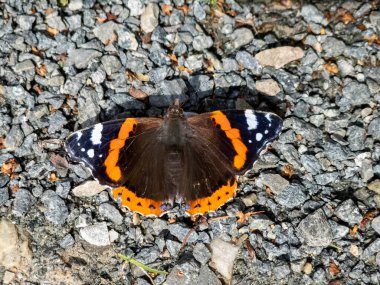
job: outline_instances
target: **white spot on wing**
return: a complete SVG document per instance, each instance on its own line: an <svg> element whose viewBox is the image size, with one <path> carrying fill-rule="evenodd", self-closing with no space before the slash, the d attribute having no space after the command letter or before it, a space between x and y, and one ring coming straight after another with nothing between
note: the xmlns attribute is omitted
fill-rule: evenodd
<svg viewBox="0 0 380 285"><path fill-rule="evenodd" d="M78 141L77 146L80 146L80 143Z"/></svg>
<svg viewBox="0 0 380 285"><path fill-rule="evenodd" d="M265 116L270 123L272 119L270 113L267 113Z"/></svg>
<svg viewBox="0 0 380 285"><path fill-rule="evenodd" d="M84 152L85 150L85 148L81 148L81 151Z"/></svg>
<svg viewBox="0 0 380 285"><path fill-rule="evenodd" d="M252 143L252 140L248 140L249 143Z"/></svg>
<svg viewBox="0 0 380 285"><path fill-rule="evenodd" d="M102 135L102 131L103 127L102 124L96 124L93 129L92 131L91 138L91 142L95 145L100 144L101 142Z"/></svg>
<svg viewBox="0 0 380 285"><path fill-rule="evenodd" d="M93 158L94 156L94 149L89 149L87 152L88 157Z"/></svg>
<svg viewBox="0 0 380 285"><path fill-rule="evenodd" d="M103 155L101 154L97 157L102 158Z"/></svg>
<svg viewBox="0 0 380 285"><path fill-rule="evenodd" d="M263 137L262 133L257 133L256 135L256 139L257 141L261 141L261 140Z"/></svg>
<svg viewBox="0 0 380 285"><path fill-rule="evenodd" d="M245 113L246 121L247 119L248 130L252 130L256 129L258 124L257 121L256 115L254 114L252 110L246 110Z"/></svg>
<svg viewBox="0 0 380 285"><path fill-rule="evenodd" d="M265 134L269 134L267 133L270 131L266 130L264 132Z"/></svg>
<svg viewBox="0 0 380 285"><path fill-rule="evenodd" d="M76 139L79 140L81 138L82 134L82 133L83 132L79 131L76 133L77 135Z"/></svg>

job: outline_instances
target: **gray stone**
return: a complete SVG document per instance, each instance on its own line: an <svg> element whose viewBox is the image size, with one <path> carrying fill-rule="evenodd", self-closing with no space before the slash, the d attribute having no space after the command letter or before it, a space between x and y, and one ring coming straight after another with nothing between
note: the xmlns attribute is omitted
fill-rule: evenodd
<svg viewBox="0 0 380 285"><path fill-rule="evenodd" d="M206 17L206 13L200 2L201 1L195 0L193 6L193 11L194 15L198 22L199 21L203 21Z"/></svg>
<svg viewBox="0 0 380 285"><path fill-rule="evenodd" d="M6 203L9 199L9 193L7 188L0 188L0 206Z"/></svg>
<svg viewBox="0 0 380 285"><path fill-rule="evenodd" d="M159 10L159 8L157 4L149 2L145 9L140 18L141 28L145 33L149 33L153 31L158 24Z"/></svg>
<svg viewBox="0 0 380 285"><path fill-rule="evenodd" d="M200 282L198 283L199 285L203 284L212 285L222 285L222 283L218 278L214 272L206 265L202 265L200 269L199 276L199 278Z"/></svg>
<svg viewBox="0 0 380 285"><path fill-rule="evenodd" d="M36 68L32 60L26 60L21 62L20 62L16 64L13 68L14 71L19 74L31 72L32 75L36 74L35 73L35 68Z"/></svg>
<svg viewBox="0 0 380 285"><path fill-rule="evenodd" d="M228 284L232 278L233 266L239 251L239 247L229 242L224 241L218 238L212 240L210 246L212 255L211 256L211 260L210 265L223 276Z"/></svg>
<svg viewBox="0 0 380 285"><path fill-rule="evenodd" d="M376 140L380 140L380 118L374 118L370 123L368 127L368 135L370 135Z"/></svg>
<svg viewBox="0 0 380 285"><path fill-rule="evenodd" d="M369 246L364 249L362 255L359 257L362 259L366 259L374 255L379 252L380 252L380 238L377 238L376 240L372 242Z"/></svg>
<svg viewBox="0 0 380 285"><path fill-rule="evenodd" d="M121 29L117 31L118 39L118 45L122 48L129 50L135 51L138 47L138 43L136 39L134 34L129 31L124 29Z"/></svg>
<svg viewBox="0 0 380 285"><path fill-rule="evenodd" d="M61 182L57 182L56 190L57 196L58 194L61 198L65 199L67 198L69 193L71 189L71 186L69 181L65 181Z"/></svg>
<svg viewBox="0 0 380 285"><path fill-rule="evenodd" d="M357 126L352 126L348 128L348 136L347 140L349 143L349 148L353 151L363 150L365 147L365 143L366 133L365 129Z"/></svg>
<svg viewBox="0 0 380 285"><path fill-rule="evenodd" d="M14 211L22 215L28 212L36 202L37 200L30 192L25 189L20 188L17 192L16 191L15 198L13 203L13 207Z"/></svg>
<svg viewBox="0 0 380 285"><path fill-rule="evenodd" d="M277 202L283 206L284 206L291 209L299 206L303 204L307 199L307 197L304 192L305 190L303 186L298 184L290 184L276 195L274 197Z"/></svg>
<svg viewBox="0 0 380 285"><path fill-rule="evenodd" d="M316 7L310 4L306 4L308 5L303 5L301 9L301 14L304 19L308 22L313 22L319 24L325 19L323 12L319 11Z"/></svg>
<svg viewBox="0 0 380 285"><path fill-rule="evenodd" d="M7 174L0 172L0 188L5 186L9 182L10 178Z"/></svg>
<svg viewBox="0 0 380 285"><path fill-rule="evenodd" d="M68 8L73 11L81 10L83 6L83 0L70 0L69 5L68 3Z"/></svg>
<svg viewBox="0 0 380 285"><path fill-rule="evenodd" d="M171 61L167 54L165 50L161 49L156 49L158 50L151 51L149 55L149 59L154 62L157 66L170 65Z"/></svg>
<svg viewBox="0 0 380 285"><path fill-rule="evenodd" d="M352 226L356 224L359 225L363 218L358 208L355 204L353 200L349 199L348 199L337 206L335 210L335 215L340 219L345 222L346 222Z"/></svg>
<svg viewBox="0 0 380 285"><path fill-rule="evenodd" d="M101 58L101 62L107 75L110 75L117 72L121 67L122 66L120 61L116 56L106 55Z"/></svg>
<svg viewBox="0 0 380 285"><path fill-rule="evenodd" d="M116 32L121 28L120 25L119 25L112 21L108 21L95 27L93 30L94 35L105 45L109 45L111 43L115 40L116 40Z"/></svg>
<svg viewBox="0 0 380 285"><path fill-rule="evenodd" d="M140 0L128 0L127 5L127 6L130 11L130 16L138 16L142 14L143 14L145 8L144 6L144 2Z"/></svg>
<svg viewBox="0 0 380 285"><path fill-rule="evenodd" d="M320 173L321 169L321 166L317 158L313 155L309 155L305 154L306 155L302 155L301 154L300 161L302 165L309 173L316 174Z"/></svg>
<svg viewBox="0 0 380 285"><path fill-rule="evenodd" d="M74 245L75 241L71 234L66 234L68 235L65 235L62 239L59 244L62 248L66 249Z"/></svg>
<svg viewBox="0 0 380 285"><path fill-rule="evenodd" d="M297 47L287 46L284 46L265 50L260 52L255 55L255 58L261 66L271 66L278 69L295 60L300 60L304 56L304 52L301 48Z"/></svg>
<svg viewBox="0 0 380 285"><path fill-rule="evenodd" d="M348 61L343 59L339 59L337 62L337 65L341 75L344 77L348 75L353 75L354 73L354 68L352 64Z"/></svg>
<svg viewBox="0 0 380 285"><path fill-rule="evenodd" d="M88 88L85 88L81 89L80 94L78 100L78 120L79 124L87 123L88 125L91 124L96 123L96 120L97 116L100 112L100 107L98 102L99 100L98 94L95 90Z"/></svg>
<svg viewBox="0 0 380 285"><path fill-rule="evenodd" d="M151 226L152 231L153 229L153 234L155 235L159 235L160 233L168 228L168 223L164 220L157 218L155 218Z"/></svg>
<svg viewBox="0 0 380 285"><path fill-rule="evenodd" d="M21 29L25 31L27 30L31 30L32 27L36 19L36 17L31 15L18 15L16 18L17 23Z"/></svg>
<svg viewBox="0 0 380 285"><path fill-rule="evenodd" d="M69 66L73 65L77 68L79 69L83 69L87 68L90 63L94 60L98 58L102 55L99 51L90 49L73 49L75 50L70 50L68 53L68 57L66 63Z"/></svg>
<svg viewBox="0 0 380 285"><path fill-rule="evenodd" d="M350 107L351 106L359 106L365 104L369 104L371 95L367 86L367 85L359 83L356 81L352 81L343 88L342 93L342 97L338 104L341 108L341 111L345 111L348 110L346 106Z"/></svg>
<svg viewBox="0 0 380 285"><path fill-rule="evenodd" d="M238 28L240 29L236 29L230 36L230 37L232 41L232 49L238 49L243 46L248 44L251 43L254 38L254 36L251 30L247 28Z"/></svg>
<svg viewBox="0 0 380 285"><path fill-rule="evenodd" d="M213 93L214 83L214 82L209 76L205 75L198 75L190 77L189 82L194 89L199 99L201 99L209 96Z"/></svg>
<svg viewBox="0 0 380 285"><path fill-rule="evenodd" d="M194 246L193 251L193 255L195 259L203 265L204 265L208 262L211 257L211 254L207 247L206 247L204 243L198 243Z"/></svg>
<svg viewBox="0 0 380 285"><path fill-rule="evenodd" d="M298 237L304 240L307 245L313 247L325 247L329 246L332 241L333 235L330 226L322 209L320 209L309 215L300 222L296 230Z"/></svg>
<svg viewBox="0 0 380 285"><path fill-rule="evenodd" d="M101 222L103 223L100 223L84 227L79 229L80 236L87 242L93 245L98 246L105 246L110 245L109 234L107 226L105 222Z"/></svg>
<svg viewBox="0 0 380 285"><path fill-rule="evenodd" d="M324 186L329 184L332 183L336 182L339 176L339 173L337 172L330 172L328 173L322 173L315 176L315 180L318 185L322 185Z"/></svg>
<svg viewBox="0 0 380 285"><path fill-rule="evenodd" d="M270 188L270 189L274 194L278 194L286 188L289 184L289 182L278 174L261 174L260 177L262 184Z"/></svg>
<svg viewBox="0 0 380 285"><path fill-rule="evenodd" d="M181 247L181 244L182 243L171 240L167 240L166 243L166 247L172 257L177 258Z"/></svg>
<svg viewBox="0 0 380 285"><path fill-rule="evenodd" d="M234 59L230 58L223 58L222 61L223 65L223 69L225 72L238 71L240 67L239 66L238 62Z"/></svg>
<svg viewBox="0 0 380 285"><path fill-rule="evenodd" d="M327 37L324 43L322 44L325 57L332 58L338 57L338 56L342 55L346 48L346 46L344 42L333 37Z"/></svg>
<svg viewBox="0 0 380 285"><path fill-rule="evenodd" d="M47 220L55 225L60 225L64 224L68 216L68 209L64 202L55 192L51 190L48 190L43 193L41 200L43 203L45 207L44 212L45 217Z"/></svg>
<svg viewBox="0 0 380 285"><path fill-rule="evenodd" d="M372 228L379 234L380 234L380 216L378 216L372 220L371 223Z"/></svg>
<svg viewBox="0 0 380 285"><path fill-rule="evenodd" d="M5 144L6 148L10 151L15 149L21 146L24 140L24 134L21 129L19 125L13 125L11 129L7 135L5 140Z"/></svg>
<svg viewBox="0 0 380 285"><path fill-rule="evenodd" d="M179 241L179 242L183 242L184 239L188 233L191 229L187 227L178 223L174 223L176 224L170 224L168 227L169 230L172 235L176 237ZM195 242L198 238L198 234L194 231L189 235L191 236L188 236L187 243L191 243Z"/></svg>
<svg viewBox="0 0 380 285"><path fill-rule="evenodd" d="M49 118L49 126L48 130L49 134L52 134L63 129L63 126L67 124L67 121L65 115L64 117L61 111L57 111L50 115Z"/></svg>
<svg viewBox="0 0 380 285"><path fill-rule="evenodd" d="M179 285L177 284L186 285L190 285L199 284L200 281L198 276L199 272L199 268L196 263L195 261L191 260L181 264L175 265L172 270L171 270L167 276L165 283L165 285Z"/></svg>
<svg viewBox="0 0 380 285"><path fill-rule="evenodd" d="M50 14L46 16L46 22L49 27L56 29L61 32L65 30L66 28L66 27L60 16L58 16L56 12L51 14Z"/></svg>
<svg viewBox="0 0 380 285"><path fill-rule="evenodd" d="M116 225L121 225L123 222L123 217L117 209L113 205L106 203L104 203L99 206L99 214L105 217Z"/></svg>
<svg viewBox="0 0 380 285"><path fill-rule="evenodd" d="M73 15L69 17L66 17L65 21L66 20L69 26L69 30L73 31L81 28L82 24L82 18L80 14L76 14L78 15Z"/></svg>
<svg viewBox="0 0 380 285"><path fill-rule="evenodd" d="M238 51L236 55L236 59L244 68L248 69L255 75L260 75L262 69L257 59L254 57L249 53L245 51Z"/></svg>
<svg viewBox="0 0 380 285"><path fill-rule="evenodd" d="M343 226L339 224L332 220L329 220L330 228L332 229L333 235L335 240L341 239L345 237L346 237L349 232L349 228L345 226Z"/></svg>
<svg viewBox="0 0 380 285"><path fill-rule="evenodd" d="M183 79L180 78L171 80L166 80L159 82L156 86L156 94L149 96L149 101L153 106L158 107L167 107L171 105L174 101L174 99L179 97L181 103L187 100L187 95L185 95L187 88L186 84Z"/></svg>
<svg viewBox="0 0 380 285"><path fill-rule="evenodd" d="M117 93L112 95L111 96L111 100L120 106L127 110L131 110L135 109L140 110L145 108L145 104L142 102L127 94L123 93Z"/></svg>
<svg viewBox="0 0 380 285"><path fill-rule="evenodd" d="M140 251L136 256L135 259L145 264L149 264L152 263L157 260L160 256L160 252L156 246L152 246L154 247L145 248Z"/></svg>
<svg viewBox="0 0 380 285"><path fill-rule="evenodd" d="M201 35L196 36L193 41L193 48L197 51L204 51L204 50L209 48L213 45L213 41L211 37L204 34L199 34Z"/></svg>
<svg viewBox="0 0 380 285"><path fill-rule="evenodd" d="M266 216L267 215L260 214L258 215L254 215L250 220L249 225L249 229L253 231L255 230L264 231L268 230L268 226L269 226L275 223Z"/></svg>

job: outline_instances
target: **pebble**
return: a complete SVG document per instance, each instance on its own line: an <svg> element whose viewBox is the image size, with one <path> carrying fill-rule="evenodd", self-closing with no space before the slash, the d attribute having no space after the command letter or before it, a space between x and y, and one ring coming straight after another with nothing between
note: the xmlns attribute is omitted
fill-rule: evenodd
<svg viewBox="0 0 380 285"><path fill-rule="evenodd" d="M211 256L211 254L207 247L202 243L198 243L194 246L193 250L193 254L194 258L202 265L205 265L210 260Z"/></svg>
<svg viewBox="0 0 380 285"><path fill-rule="evenodd" d="M274 197L275 199L279 204L291 209L300 206L307 200L307 196L305 194L305 189L302 185L296 184L290 184L276 195Z"/></svg>
<svg viewBox="0 0 380 285"><path fill-rule="evenodd" d="M154 3L148 3L143 13L142 13L140 18L141 22L141 29L146 33L154 32L152 31L158 26L159 9L158 5Z"/></svg>
<svg viewBox="0 0 380 285"><path fill-rule="evenodd" d="M123 48L127 50L136 51L138 47L138 43L134 34L129 31L124 29L121 29L117 31L118 41L118 45L122 48Z"/></svg>
<svg viewBox="0 0 380 285"><path fill-rule="evenodd" d="M185 238L190 230L190 228L188 228L178 223L174 223L176 224L170 224L168 227L169 232L178 239L179 242L183 242ZM195 242L198 238L198 234L194 231L192 231L192 233L188 236L187 241L187 243L191 243Z"/></svg>
<svg viewBox="0 0 380 285"><path fill-rule="evenodd" d="M282 177L278 174L261 174L260 176L260 180L262 184L270 188L270 189L274 194L278 194L285 189L289 185L289 181L288 181Z"/></svg>
<svg viewBox="0 0 380 285"><path fill-rule="evenodd" d="M380 238L378 238L375 240L364 249L362 255L359 257L364 260L380 252Z"/></svg>
<svg viewBox="0 0 380 285"><path fill-rule="evenodd" d="M189 82L200 99L203 98L210 96L213 92L214 84L214 82L209 76L205 75L198 75L190 77Z"/></svg>
<svg viewBox="0 0 380 285"><path fill-rule="evenodd" d="M245 68L250 70L254 75L260 75L262 70L262 69L257 59L254 57L249 53L245 51L238 51L236 55L236 61L240 64Z"/></svg>
<svg viewBox="0 0 380 285"><path fill-rule="evenodd" d="M196 36L193 41L193 48L197 51L203 51L213 46L213 41L211 37L203 34L200 35Z"/></svg>
<svg viewBox="0 0 380 285"><path fill-rule="evenodd" d="M197 284L217 285L222 285L222 283L218 278L214 272L206 265L202 265L200 269L199 276L199 280L201 281Z"/></svg>
<svg viewBox="0 0 380 285"><path fill-rule="evenodd" d="M324 54L326 58L335 58L343 54L346 48L346 46L344 42L333 37L327 37L325 41L322 45Z"/></svg>
<svg viewBox="0 0 380 285"><path fill-rule="evenodd" d="M186 285L199 284L200 281L198 277L199 272L199 268L196 263L196 262L192 260L187 260L189 261L179 264L175 265L169 273L166 279L165 284L166 285L175 285L179 284Z"/></svg>
<svg viewBox="0 0 380 285"><path fill-rule="evenodd" d="M65 223L68 216L68 209L64 201L55 192L51 190L48 190L43 193L41 200L43 203L45 207L44 212L45 217L47 220L55 225L61 225Z"/></svg>
<svg viewBox="0 0 380 285"><path fill-rule="evenodd" d="M74 245L75 241L71 234L66 234L68 235L65 235L62 239L59 244L62 248L66 249L72 247Z"/></svg>
<svg viewBox="0 0 380 285"><path fill-rule="evenodd" d="M359 225L363 218L358 208L355 204L353 200L349 199L348 199L337 206L335 210L335 215L341 220L346 222L352 226L356 224Z"/></svg>
<svg viewBox="0 0 380 285"><path fill-rule="evenodd" d="M73 49L68 52L68 57L66 63L67 66L75 65L74 66L79 69L83 69L87 68L90 63L95 59L99 58L102 55L99 51L90 49Z"/></svg>
<svg viewBox="0 0 380 285"><path fill-rule="evenodd" d="M26 231L19 227L15 225L10 221L4 218L0 220L0 266L6 267L4 269L19 270L28 270L31 264L33 254L31 249L30 240L30 235Z"/></svg>
<svg viewBox="0 0 380 285"><path fill-rule="evenodd" d="M182 243L171 240L167 240L166 243L166 247L168 250L171 256L176 258L178 256L181 246L181 244Z"/></svg>
<svg viewBox="0 0 380 285"><path fill-rule="evenodd" d="M281 90L281 89L276 81L272 79L266 79L264 80L260 80L256 81L256 90L260 93L264 95L271 96L275 96L282 91Z"/></svg>
<svg viewBox="0 0 380 285"><path fill-rule="evenodd" d="M96 195L106 189L108 187L100 185L97 181L88 181L76 187L72 190L73 195L79 197L91 197Z"/></svg>
<svg viewBox="0 0 380 285"><path fill-rule="evenodd" d="M325 17L323 13L317 9L314 5L309 4L305 4L307 5L302 6L301 10L301 14L304 19L308 22L313 22L319 24L323 21Z"/></svg>
<svg viewBox="0 0 380 285"><path fill-rule="evenodd" d="M247 28L238 28L240 29L236 29L230 36L230 37L232 41L232 48L237 50L238 49L241 47L251 43L254 38L254 36L251 30Z"/></svg>
<svg viewBox="0 0 380 285"><path fill-rule="evenodd" d="M13 125L7 135L4 144L5 142L5 146L9 151L14 150L22 145L22 144L24 140L24 134L21 129L19 125Z"/></svg>
<svg viewBox="0 0 380 285"><path fill-rule="evenodd" d="M378 216L372 220L371 223L372 228L379 234L380 234L380 216Z"/></svg>
<svg viewBox="0 0 380 285"><path fill-rule="evenodd" d="M329 224L323 210L320 209L307 216L300 222L296 230L297 232L297 236L303 239L305 243L309 246L314 247L326 247L330 245L333 239L333 235Z"/></svg>
<svg viewBox="0 0 380 285"><path fill-rule="evenodd" d="M230 282L232 278L233 268L234 263L239 251L239 247L234 245L230 243L217 238L212 240L210 245L211 253L211 257L210 266L214 268L227 282Z"/></svg>
<svg viewBox="0 0 380 285"><path fill-rule="evenodd" d="M376 180L375 180L368 184L368 189L375 192L375 193L380 195L380 180L378 179Z"/></svg>
<svg viewBox="0 0 380 285"><path fill-rule="evenodd" d="M117 209L112 205L107 203L104 203L99 206L99 214L103 216L114 223L116 225L121 225L123 222L123 217Z"/></svg>
<svg viewBox="0 0 380 285"><path fill-rule="evenodd" d="M106 246L110 245L109 234L107 226L105 222L101 222L103 223L99 223L92 225L80 228L79 231L81 237L87 242L92 245L99 246Z"/></svg>
<svg viewBox="0 0 380 285"><path fill-rule="evenodd" d="M203 7L202 6L200 1L196 0L193 5L193 11L194 15L198 22L199 21L203 21L206 17L206 13Z"/></svg>
<svg viewBox="0 0 380 285"><path fill-rule="evenodd" d="M14 211L22 215L28 212L36 202L37 200L28 190L24 189L18 189L18 190L15 195L15 198L13 203L13 207Z"/></svg>
<svg viewBox="0 0 380 285"><path fill-rule="evenodd" d="M8 189L6 188L0 188L0 206L4 204L9 200L9 196Z"/></svg>
<svg viewBox="0 0 380 285"><path fill-rule="evenodd" d="M297 47L285 46L269 49L260 52L255 55L255 57L261 66L271 66L277 69L281 68L292 61L299 60L304 56L304 52L301 48Z"/></svg>
<svg viewBox="0 0 380 285"><path fill-rule="evenodd" d="M380 140L380 118L375 118L375 119L371 121L368 127L368 135L370 135L376 140Z"/></svg>
<svg viewBox="0 0 380 285"><path fill-rule="evenodd" d="M127 6L130 11L130 16L138 16L142 14L143 14L145 7L144 8L144 3L140 0L128 0L127 5Z"/></svg>
<svg viewBox="0 0 380 285"><path fill-rule="evenodd" d="M157 247L153 246L151 247L142 249L136 256L135 258L139 261L145 264L149 264L154 262L159 258L160 254L160 252Z"/></svg>

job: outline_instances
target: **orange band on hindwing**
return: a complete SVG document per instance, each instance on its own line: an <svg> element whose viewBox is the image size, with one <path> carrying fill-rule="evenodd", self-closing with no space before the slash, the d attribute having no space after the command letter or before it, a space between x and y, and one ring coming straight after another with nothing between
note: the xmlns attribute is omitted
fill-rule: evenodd
<svg viewBox="0 0 380 285"><path fill-rule="evenodd" d="M109 149L107 157L104 163L106 173L109 178L115 182L119 181L122 177L121 169L118 165L120 151L125 145L125 141L132 135L136 133L137 127L137 121L132 118L127 118L123 123L119 131L117 138L111 140Z"/></svg>
<svg viewBox="0 0 380 285"><path fill-rule="evenodd" d="M236 154L234 157L233 166L239 171L244 165L247 159L246 155L248 151L246 146L243 142L241 137L239 129L235 128L232 128L231 124L227 117L223 112L219 111L212 112L210 117L212 121L215 126L219 126L222 131L224 131L227 137L231 142Z"/></svg>
<svg viewBox="0 0 380 285"><path fill-rule="evenodd" d="M232 177L226 184L222 186L218 189L210 196L197 199L198 200L189 201L189 208L186 212L190 214L190 215L194 215L203 214L210 211L214 211L234 197L237 186L237 181Z"/></svg>
<svg viewBox="0 0 380 285"><path fill-rule="evenodd" d="M125 187L120 187L112 190L113 196L116 201L120 196L121 200L121 205L129 208L129 210L145 215L153 215L158 216L164 213L160 207L162 203L161 201L157 201L150 199L145 198L141 198L127 188Z"/></svg>

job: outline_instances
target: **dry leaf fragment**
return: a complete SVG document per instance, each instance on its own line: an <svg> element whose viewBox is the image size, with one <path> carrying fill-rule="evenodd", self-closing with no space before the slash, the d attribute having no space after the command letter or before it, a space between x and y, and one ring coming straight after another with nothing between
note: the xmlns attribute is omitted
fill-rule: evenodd
<svg viewBox="0 0 380 285"><path fill-rule="evenodd" d="M349 231L351 236L353 237L357 234L358 230L358 225L356 225L351 229Z"/></svg>
<svg viewBox="0 0 380 285"><path fill-rule="evenodd" d="M55 37L59 32L57 29L50 27L49 28L48 26L47 31L51 36Z"/></svg>
<svg viewBox="0 0 380 285"><path fill-rule="evenodd" d="M36 66L36 70L37 74L43 77L45 77L47 73L47 69L45 64L41 64L41 66L37 67Z"/></svg>
<svg viewBox="0 0 380 285"><path fill-rule="evenodd" d="M360 224L360 227L363 228L365 227L368 222L372 220L377 216L377 212L374 210L370 210L372 211L368 211L364 216Z"/></svg>
<svg viewBox="0 0 380 285"><path fill-rule="evenodd" d="M114 13L109 12L107 14L106 12L107 20L108 21L112 21L117 19L118 17L119 16L112 14Z"/></svg>
<svg viewBox="0 0 380 285"><path fill-rule="evenodd" d="M246 239L245 241L246 245L249 255L250 259L253 259L255 256L255 251L252 245L249 240L250 239Z"/></svg>
<svg viewBox="0 0 380 285"><path fill-rule="evenodd" d="M46 16L50 15L50 14L54 13L54 9L50 7L48 8L44 11Z"/></svg>
<svg viewBox="0 0 380 285"><path fill-rule="evenodd" d="M138 99L145 99L147 97L149 97L147 96L149 95L141 90L137 89L133 87L132 86L129 90L130 95L135 98Z"/></svg>
<svg viewBox="0 0 380 285"><path fill-rule="evenodd" d="M356 21L356 20L352 14L348 11L345 12L341 15L339 16L339 20L345 24L346 25L350 23L355 23Z"/></svg>
<svg viewBox="0 0 380 285"><path fill-rule="evenodd" d="M48 180L52 182L54 182L59 181L59 177L55 174L57 173L52 172L49 177Z"/></svg>
<svg viewBox="0 0 380 285"><path fill-rule="evenodd" d="M380 40L379 36L375 35L373 35L369 37L365 36L364 38L368 43L368 45L372 45L375 41L378 44L380 44Z"/></svg>
<svg viewBox="0 0 380 285"><path fill-rule="evenodd" d="M40 87L41 86L35 85L33 86L33 90L37 92L39 94L40 94L45 91Z"/></svg>
<svg viewBox="0 0 380 285"><path fill-rule="evenodd" d="M19 166L19 165L18 161L14 158L9 158L11 159L6 160L3 164L1 168L1 172L8 175L8 176L13 177L14 172Z"/></svg>
<svg viewBox="0 0 380 285"><path fill-rule="evenodd" d="M329 72L331 74L336 74L340 71L339 70L336 64L330 62L330 63L325 64L324 66L325 70Z"/></svg>
<svg viewBox="0 0 380 285"><path fill-rule="evenodd" d="M0 150L3 149L5 149L5 145L4 141L5 141L3 137L0 137Z"/></svg>
<svg viewBox="0 0 380 285"><path fill-rule="evenodd" d="M291 164L287 164L283 166L282 171L284 175L290 178L294 175L294 168Z"/></svg>
<svg viewBox="0 0 380 285"><path fill-rule="evenodd" d="M194 72L192 70L184 66L177 66L177 69L183 72L187 72L187 73L191 74Z"/></svg>
<svg viewBox="0 0 380 285"><path fill-rule="evenodd" d="M99 16L96 16L95 18L98 23L103 23L107 21L107 18L103 18Z"/></svg>
<svg viewBox="0 0 380 285"><path fill-rule="evenodd" d="M105 46L107 46L113 43L117 40L117 36L115 32L112 32L112 33L109 39L105 42Z"/></svg>
<svg viewBox="0 0 380 285"><path fill-rule="evenodd" d="M332 276L333 276L337 275L340 271L340 269L336 263L335 263L333 259L330 259L329 266L329 271Z"/></svg>
<svg viewBox="0 0 380 285"><path fill-rule="evenodd" d="M174 8L170 5L166 4L165 3L162 7L163 12L167 15L170 15L173 9Z"/></svg>
<svg viewBox="0 0 380 285"><path fill-rule="evenodd" d="M189 11L189 6L187 5L181 5L183 6L178 6L178 9L183 11L185 15L187 15Z"/></svg>

